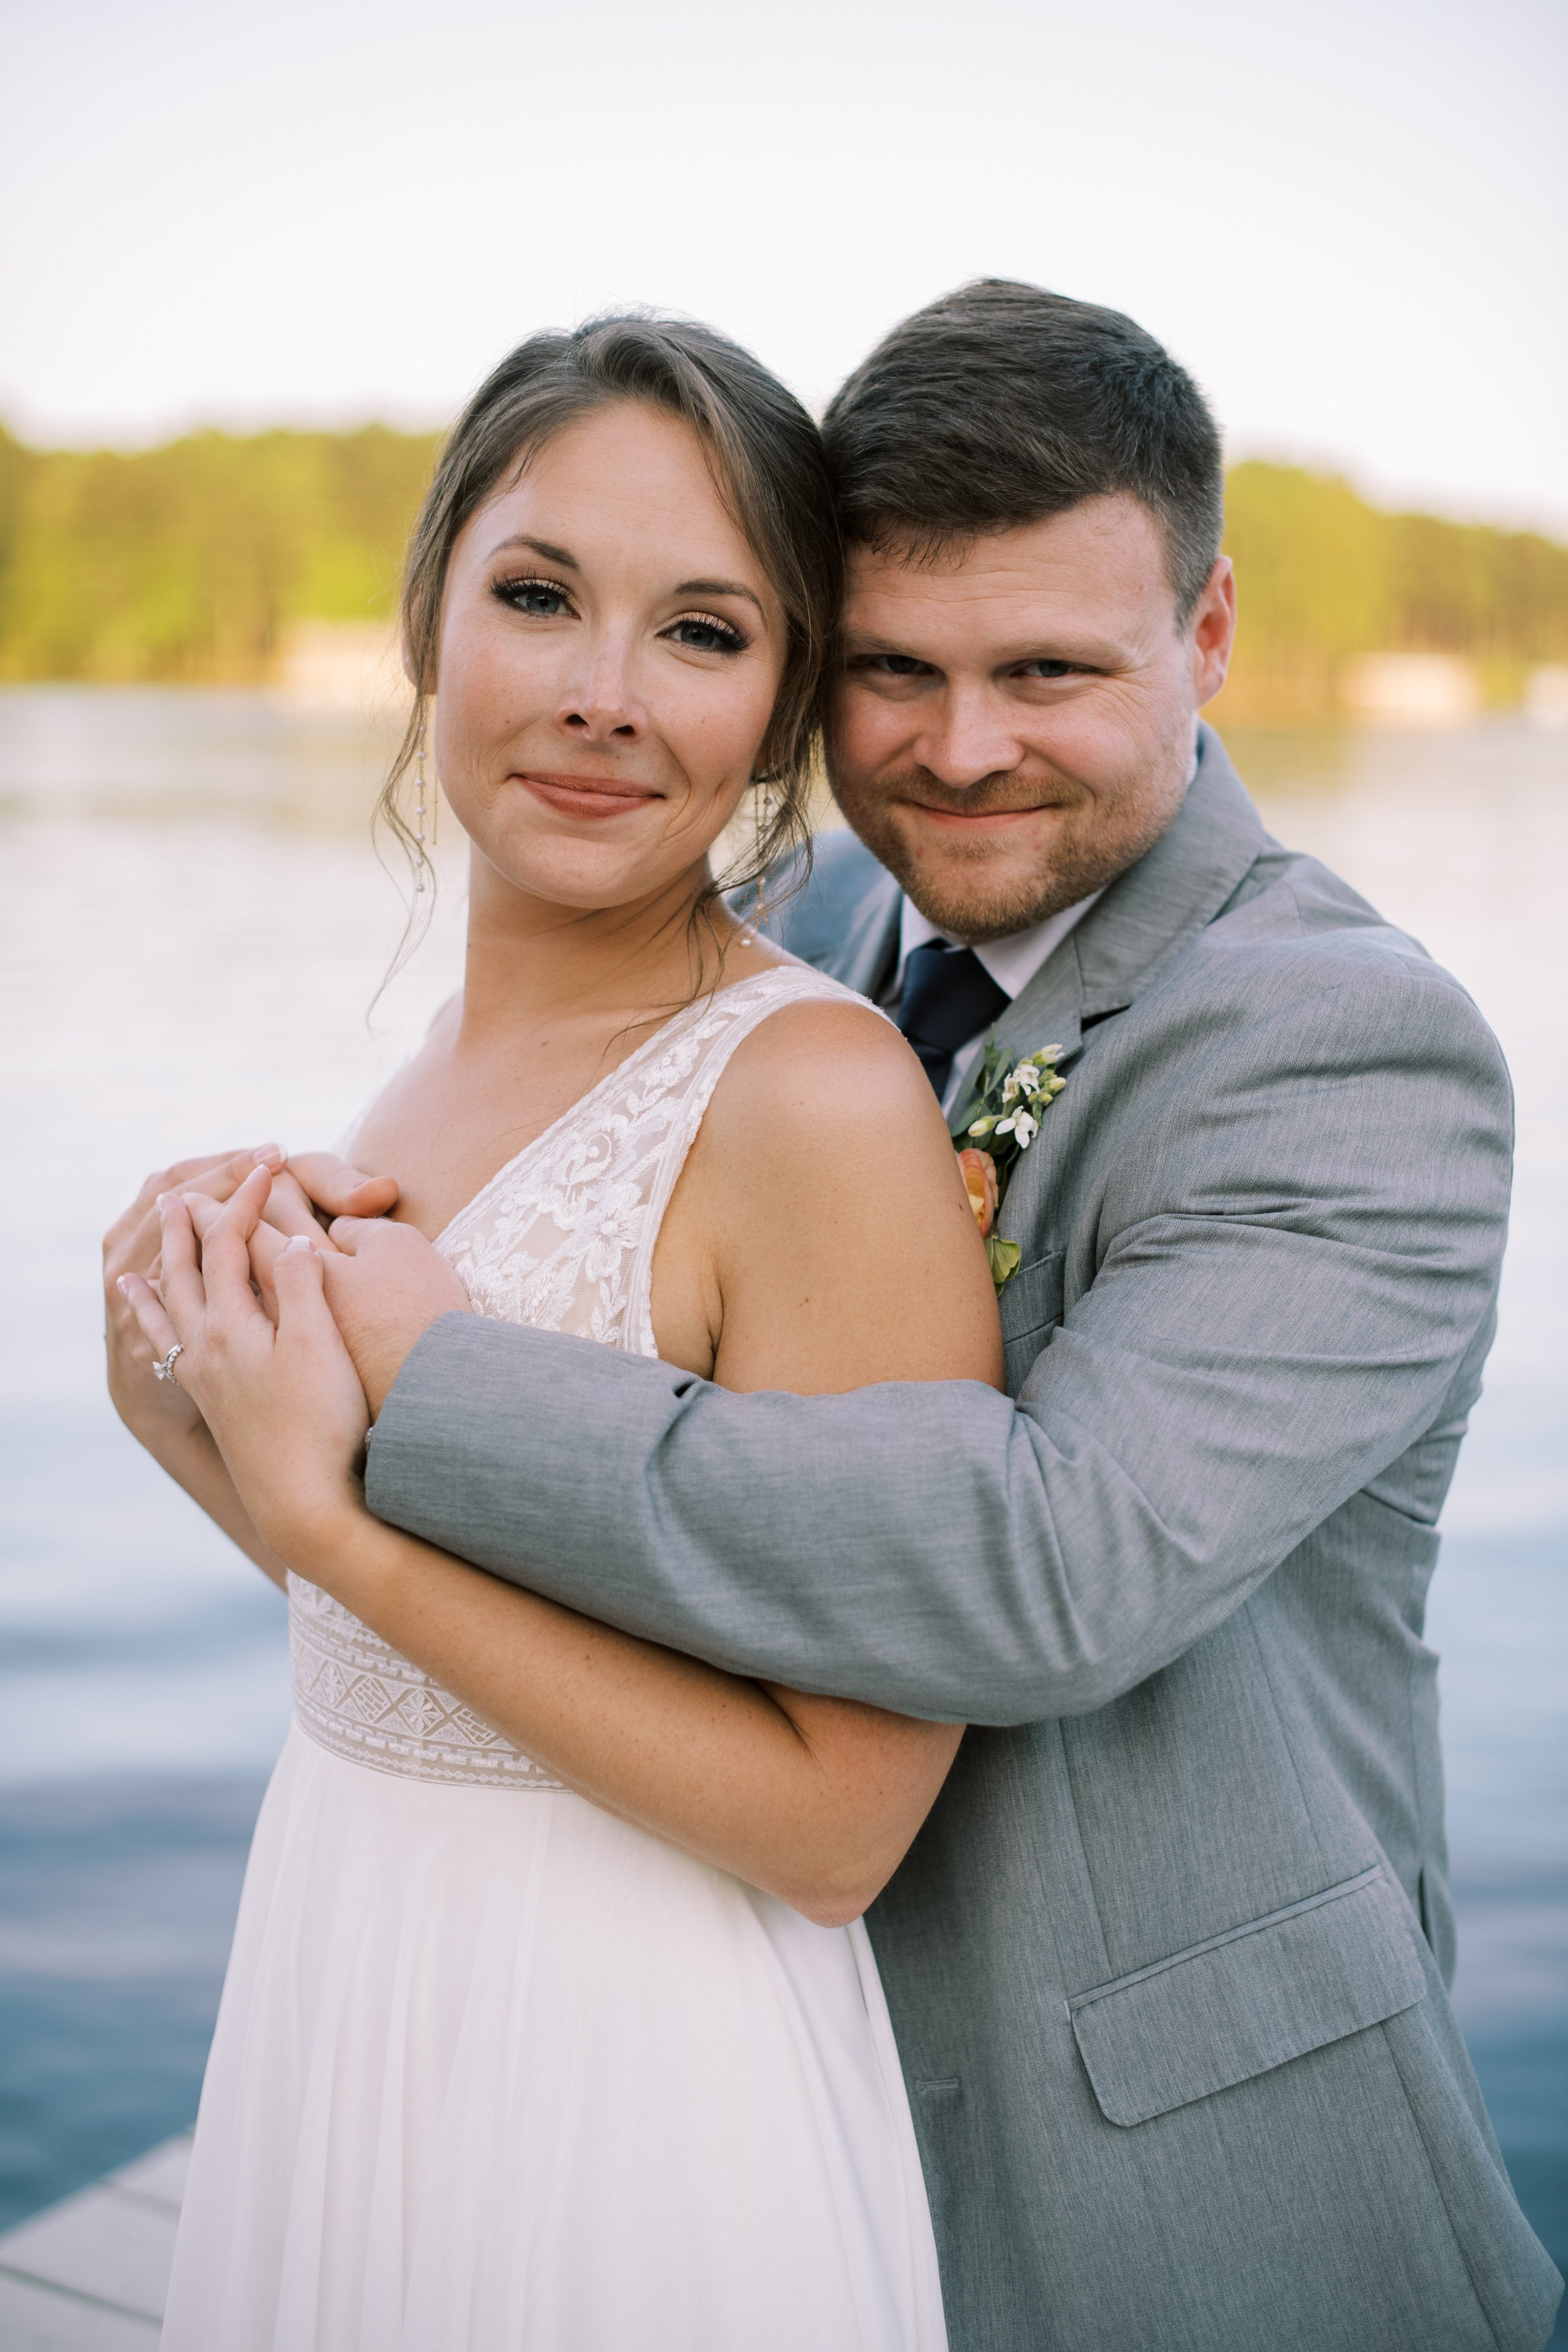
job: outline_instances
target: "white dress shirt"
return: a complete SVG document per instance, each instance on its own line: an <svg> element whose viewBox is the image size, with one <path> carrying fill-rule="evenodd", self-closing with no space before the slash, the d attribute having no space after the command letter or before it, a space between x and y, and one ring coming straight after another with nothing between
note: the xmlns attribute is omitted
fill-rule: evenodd
<svg viewBox="0 0 1568 2352"><path fill-rule="evenodd" d="M1051 954L1103 893L1100 890L1031 928L974 947L973 952L983 967L1011 1000L1018 996ZM969 944L935 926L905 897L900 912L900 964L893 1002L902 990L904 970L912 950L937 939L957 947ZM984 1031L957 1051L942 1100L943 1112L951 1114L967 1086L984 1045ZM1037 1042L1044 1045L1053 1041L1043 1038Z"/></svg>

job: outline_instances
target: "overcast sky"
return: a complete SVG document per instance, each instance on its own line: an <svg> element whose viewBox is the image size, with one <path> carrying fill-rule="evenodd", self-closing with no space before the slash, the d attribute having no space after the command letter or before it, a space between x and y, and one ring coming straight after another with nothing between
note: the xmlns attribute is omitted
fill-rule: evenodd
<svg viewBox="0 0 1568 2352"><path fill-rule="evenodd" d="M751 343L815 404L894 318L968 276L1019 275L1131 311L1192 367L1216 404L1231 448L1339 465L1376 494L1568 530L1568 8L1563 0L737 0L666 7L622 0L0 0L0 416L35 439L146 441L200 421L443 420L501 351L531 328L630 299L704 315Z"/></svg>

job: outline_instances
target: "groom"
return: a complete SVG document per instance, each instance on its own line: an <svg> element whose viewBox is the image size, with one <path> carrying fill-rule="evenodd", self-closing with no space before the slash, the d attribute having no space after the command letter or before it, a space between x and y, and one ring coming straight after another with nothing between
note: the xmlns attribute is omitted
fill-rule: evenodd
<svg viewBox="0 0 1568 2352"><path fill-rule="evenodd" d="M750 1675L973 1725L928 1825L868 1920L902 2053L931 2193L954 2352L1536 2352L1561 2285L1513 2200L1444 1989L1452 1963L1434 1668L1419 1635L1439 1513L1491 1335L1509 1183L1509 1084L1495 1041L1457 983L1328 871L1271 841L1199 709L1223 681L1234 616L1215 425L1184 372L1129 320L1018 284L983 283L897 328L837 395L826 420L852 560L832 782L847 822L774 924L783 943L893 1011L952 1112L990 1031L1013 1054L1059 1044L1066 1085L1016 1171L1000 1221L1022 1261L1002 1295L1009 1397L970 1385L885 1386L832 1399L730 1394L667 1365L447 1309L446 1275L379 1280L376 1228L350 1230L365 1279L346 1293L344 1331L377 1409L366 1490L381 1517L589 1613ZM872 1133L824 1136L824 1150L874 1155Z"/></svg>

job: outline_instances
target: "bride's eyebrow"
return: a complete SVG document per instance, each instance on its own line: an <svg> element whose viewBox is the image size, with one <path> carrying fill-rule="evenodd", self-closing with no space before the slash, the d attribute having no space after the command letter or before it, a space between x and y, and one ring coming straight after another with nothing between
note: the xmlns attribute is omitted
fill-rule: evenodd
<svg viewBox="0 0 1568 2352"><path fill-rule="evenodd" d="M511 549L524 549L560 567L576 572L581 569L575 558L564 549L528 535L516 534L499 542L491 549L491 558Z"/></svg>

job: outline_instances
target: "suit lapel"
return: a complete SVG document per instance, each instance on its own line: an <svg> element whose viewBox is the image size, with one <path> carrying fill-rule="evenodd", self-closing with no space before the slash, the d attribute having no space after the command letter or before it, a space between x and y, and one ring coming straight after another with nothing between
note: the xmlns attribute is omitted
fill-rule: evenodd
<svg viewBox="0 0 1568 2352"><path fill-rule="evenodd" d="M1083 981L1083 1014L1086 1021L1129 1006L1175 953L1216 917L1267 845L1268 837L1216 734L1205 725L1200 728L1198 769L1180 811L1163 838L1110 889L1075 933Z"/></svg>
<svg viewBox="0 0 1568 2352"><path fill-rule="evenodd" d="M1045 963L997 1023L995 1037L1010 1052L1025 1053L1059 1042L1064 1064L1079 1049L1085 1025L1130 1005L1164 963L1216 915L1255 861L1268 838L1217 737L1206 725L1201 728L1197 773L1172 825L1143 858L1116 881Z"/></svg>
<svg viewBox="0 0 1568 2352"><path fill-rule="evenodd" d="M847 929L840 951L835 959L833 977L884 1007L897 971L902 892L894 877L883 869L858 905Z"/></svg>
<svg viewBox="0 0 1568 2352"><path fill-rule="evenodd" d="M1216 734L1205 725L1200 728L1198 769L1179 813L1162 839L1113 885L1055 951L996 1024L995 1038L1010 1054L1022 1055L1059 1043L1064 1074L1081 1046L1085 1029L1099 1019L1127 1009L1176 953L1218 914L1266 846L1268 837ZM1019 1164L998 1225L1008 1237L1025 1241L1034 1226L1050 1154L1052 1108L1046 1116L1039 1140Z"/></svg>

